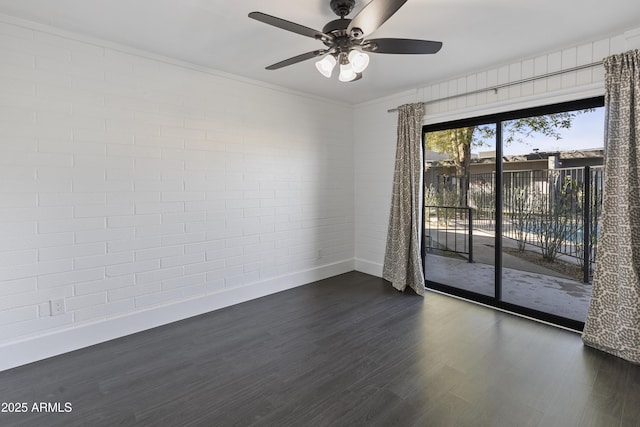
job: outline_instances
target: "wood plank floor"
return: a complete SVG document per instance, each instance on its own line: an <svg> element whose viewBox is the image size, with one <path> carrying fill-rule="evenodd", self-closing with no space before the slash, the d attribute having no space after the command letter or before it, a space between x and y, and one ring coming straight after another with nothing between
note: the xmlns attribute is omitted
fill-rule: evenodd
<svg viewBox="0 0 640 427"><path fill-rule="evenodd" d="M0 373L0 402L70 402L72 413L0 413L0 425L49 426L155 425L168 426L505 426L640 426L640 367L581 345L580 335L430 292L424 298L397 292L378 278L354 272L106 343Z"/></svg>

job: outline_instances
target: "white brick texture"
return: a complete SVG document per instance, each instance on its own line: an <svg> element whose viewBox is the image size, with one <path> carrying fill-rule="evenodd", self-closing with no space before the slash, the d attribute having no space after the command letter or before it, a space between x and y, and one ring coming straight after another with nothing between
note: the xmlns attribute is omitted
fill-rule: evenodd
<svg viewBox="0 0 640 427"><path fill-rule="evenodd" d="M230 288L269 280L353 258L352 108L275 88L164 59L158 60L143 52L64 34L0 16L3 30L0 34L0 169L0 296L0 346L121 316L138 315L150 308L218 294ZM322 213L307 224L305 234L280 243L280 256L274 256L275 242L279 240L275 224L300 224L300 220L284 212L294 212L300 207ZM48 301L64 297L67 311L63 316L49 316ZM338 220L340 234L324 238L327 221ZM332 132L322 130L330 123Z"/></svg>

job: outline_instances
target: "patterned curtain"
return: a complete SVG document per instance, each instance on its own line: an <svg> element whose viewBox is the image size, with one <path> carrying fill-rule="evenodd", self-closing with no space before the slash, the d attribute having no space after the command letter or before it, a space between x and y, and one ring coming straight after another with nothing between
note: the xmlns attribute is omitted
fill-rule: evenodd
<svg viewBox="0 0 640 427"><path fill-rule="evenodd" d="M383 269L383 278L391 282L392 286L402 292L409 286L419 295L424 295L424 279L422 267L420 240L420 223L421 209L420 196L423 168L421 143L422 121L425 106L421 103L399 106L398 111L397 144L391 208Z"/></svg>
<svg viewBox="0 0 640 427"><path fill-rule="evenodd" d="M586 344L635 363L640 363L640 49L605 58L605 90L606 124L603 205L601 220L601 232L598 244L598 258L595 271L591 301L582 339Z"/></svg>

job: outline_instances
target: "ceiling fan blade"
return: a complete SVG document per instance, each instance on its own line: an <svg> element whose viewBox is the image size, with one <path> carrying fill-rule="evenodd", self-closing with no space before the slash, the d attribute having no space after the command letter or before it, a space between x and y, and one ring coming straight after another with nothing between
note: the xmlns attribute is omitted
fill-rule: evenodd
<svg viewBox="0 0 640 427"><path fill-rule="evenodd" d="M305 53L279 62L266 67L267 70L274 70L298 63L315 57L322 56L329 51L325 49L323 50L318 50L310 52Z"/></svg>
<svg viewBox="0 0 640 427"><path fill-rule="evenodd" d="M410 39L391 38L367 39L363 44L362 49L367 52L389 54L435 54L442 48L442 42L434 41Z"/></svg>
<svg viewBox="0 0 640 427"><path fill-rule="evenodd" d="M393 15L399 8L405 4L407 0L372 0L354 17L347 28L347 33L353 35L358 38L371 33L377 29ZM357 35L352 31L359 28Z"/></svg>
<svg viewBox="0 0 640 427"><path fill-rule="evenodd" d="M288 31L323 41L329 41L333 40L333 36L321 32L283 19L259 12L251 12L248 16L253 19Z"/></svg>

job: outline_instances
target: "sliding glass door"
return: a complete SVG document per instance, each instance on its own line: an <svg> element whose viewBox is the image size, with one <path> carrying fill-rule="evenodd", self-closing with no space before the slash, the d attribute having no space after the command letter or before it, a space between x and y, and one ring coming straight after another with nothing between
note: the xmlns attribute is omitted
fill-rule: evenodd
<svg viewBox="0 0 640 427"><path fill-rule="evenodd" d="M503 157L503 199L502 248L503 268L502 277L503 301L581 322L585 321L590 297L593 268L596 258L598 221L601 204L604 120L603 106L527 117L503 122L505 139ZM531 133L533 127L539 131Z"/></svg>
<svg viewBox="0 0 640 427"><path fill-rule="evenodd" d="M426 286L577 329L582 329L590 297L592 275L597 253L598 221L601 203L604 122L602 97L587 100L455 122L424 126L425 165L424 182L424 265Z"/></svg>
<svg viewBox="0 0 640 427"><path fill-rule="evenodd" d="M494 248L496 171L495 166L495 124L485 123L474 125L426 132L424 136L425 145L424 206L425 277L429 281L487 296L493 296L495 291L495 259Z"/></svg>

